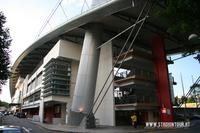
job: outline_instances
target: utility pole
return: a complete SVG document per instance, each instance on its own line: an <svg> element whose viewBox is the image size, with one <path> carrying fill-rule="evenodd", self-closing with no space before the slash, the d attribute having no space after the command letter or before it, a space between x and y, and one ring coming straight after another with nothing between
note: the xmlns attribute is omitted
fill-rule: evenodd
<svg viewBox="0 0 200 133"><path fill-rule="evenodd" d="M181 79L182 89L183 93L183 97L186 98L185 94L183 81L182 77L182 73L180 73ZM184 112L184 119L186 122L186 100L185 98L183 102L185 103Z"/></svg>

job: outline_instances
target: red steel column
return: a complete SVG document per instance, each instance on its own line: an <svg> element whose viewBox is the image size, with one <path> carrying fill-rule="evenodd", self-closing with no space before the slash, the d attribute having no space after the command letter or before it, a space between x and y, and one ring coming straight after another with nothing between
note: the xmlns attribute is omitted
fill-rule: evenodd
<svg viewBox="0 0 200 133"><path fill-rule="evenodd" d="M156 83L157 95L160 112L161 121L164 122L173 122L173 111L171 99L170 93L169 78L167 65L165 49L164 45L165 46L163 38L159 36L157 36L152 39L152 47L153 57L155 68Z"/></svg>

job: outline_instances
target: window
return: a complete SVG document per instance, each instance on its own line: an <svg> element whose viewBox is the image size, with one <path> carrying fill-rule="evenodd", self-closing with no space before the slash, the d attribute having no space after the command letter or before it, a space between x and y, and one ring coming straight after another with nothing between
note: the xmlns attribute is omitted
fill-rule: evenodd
<svg viewBox="0 0 200 133"><path fill-rule="evenodd" d="M38 81L37 85L43 84L42 83L42 71L37 77Z"/></svg>

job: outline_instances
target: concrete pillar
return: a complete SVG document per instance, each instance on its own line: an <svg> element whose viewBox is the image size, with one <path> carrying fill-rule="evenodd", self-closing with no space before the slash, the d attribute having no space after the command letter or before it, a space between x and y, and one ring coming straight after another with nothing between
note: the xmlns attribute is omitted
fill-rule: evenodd
<svg viewBox="0 0 200 133"><path fill-rule="evenodd" d="M44 115L44 99L43 98L40 100L39 113L40 122L43 123Z"/></svg>
<svg viewBox="0 0 200 133"><path fill-rule="evenodd" d="M68 124L71 125L80 125L80 123L85 115L88 114L93 103L95 90L96 84L97 73L99 60L99 49L95 49L100 45L101 41L101 28L99 24L90 24L85 34L81 56L78 72L77 77L73 99L71 108L68 119Z"/></svg>
<svg viewBox="0 0 200 133"><path fill-rule="evenodd" d="M95 118L100 122L97 124L104 125L115 126L115 118L114 99L114 91L113 93L114 87L114 83L112 82L111 86L110 84L112 80L113 80L114 72L113 72L105 86L105 87L100 96L94 109L96 109L98 104L100 103L100 101L105 93L106 90L109 86L110 85L110 87L103 100L95 115ZM99 63L97 80L96 87L95 97L97 97L97 96L101 90L105 82L105 81L109 75L109 74L113 67L113 58L112 47L112 43L110 42L101 48L100 53Z"/></svg>
<svg viewBox="0 0 200 133"><path fill-rule="evenodd" d="M69 106L68 102L66 105L66 109L65 112L66 110L65 123L68 124L68 119L69 111L68 107L69 109L68 104Z"/></svg>
<svg viewBox="0 0 200 133"><path fill-rule="evenodd" d="M66 109L66 103L62 103L61 106L61 124L65 124L66 116L66 112L67 114Z"/></svg>

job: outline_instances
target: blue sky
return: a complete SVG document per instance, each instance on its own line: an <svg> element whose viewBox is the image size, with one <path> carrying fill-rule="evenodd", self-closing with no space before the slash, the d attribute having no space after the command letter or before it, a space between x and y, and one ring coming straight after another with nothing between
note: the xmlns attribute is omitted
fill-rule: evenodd
<svg viewBox="0 0 200 133"><path fill-rule="evenodd" d="M6 26L9 27L11 36L13 39L11 47L11 63L13 63L22 52L35 40L38 33L41 27L44 23L46 19L59 0L0 0L0 11L3 11L6 17L7 17L7 21ZM180 73L182 73L186 93L192 83L192 79L191 76L193 75L195 81L200 74L200 69L198 69L200 65L197 61L193 59L193 55L180 60L177 60L174 64L169 66L169 72L172 72L176 82L179 83L174 87L175 95L182 95L182 89L180 79ZM74 14L78 14L80 11L84 0L63 0L63 6L68 17L72 17ZM60 7L56 13L57 18L53 17L53 20L49 23L52 25L56 25L57 23L66 19L65 15L63 13ZM8 85L3 87L3 91L1 95L0 94L0 99L5 101L10 102L10 96L9 89ZM50 26L47 26L45 30L50 30ZM86 0L90 3L92 0ZM83 10L84 10L88 7L85 6ZM72 12L72 7L74 8Z"/></svg>
<svg viewBox="0 0 200 133"><path fill-rule="evenodd" d="M186 57L182 59L175 61L173 65L169 65L169 73L170 71L173 75L177 83L178 84L174 86L175 97L177 95L181 95L183 94L182 89L181 80L180 76L182 72L182 76L185 92L188 92L189 88L192 84L192 76L194 80L194 82L200 75L200 63L192 57L194 57L194 55L192 55L187 57ZM176 55L178 56L172 57L175 58L180 57L180 55Z"/></svg>

